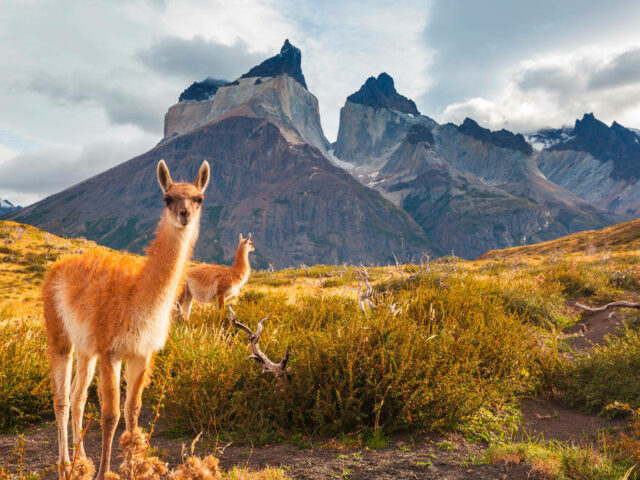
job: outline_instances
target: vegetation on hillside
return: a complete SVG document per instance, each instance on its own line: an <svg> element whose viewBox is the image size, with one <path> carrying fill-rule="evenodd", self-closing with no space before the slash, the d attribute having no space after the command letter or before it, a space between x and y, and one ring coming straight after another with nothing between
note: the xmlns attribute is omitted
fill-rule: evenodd
<svg viewBox="0 0 640 480"><path fill-rule="evenodd" d="M364 269L350 266L318 266L254 273L234 309L239 320L251 328L268 315L260 346L275 361L288 349L291 379L278 381L249 359L246 335L228 324L228 312L219 312L209 305L196 305L189 322L175 322L165 349L156 356L151 385L146 391L145 405L162 404L165 427L175 434L195 434L202 431L208 439L261 442L282 440L299 442L320 436L353 437L374 444L395 431L457 430L492 443L491 459L504 459L511 455L533 464L548 459L548 478L614 478L630 466L634 453L611 440L607 451L595 444L591 450L553 443L515 439L513 413L522 395L552 394L564 403L582 409L612 414L611 404L625 404L626 410L639 408L640 334L635 326L636 315L626 314L624 332L583 353L571 349L571 334L562 332L586 316L574 306L576 300L593 305L615 300L636 300L640 281L640 250L634 250L634 233L623 229L631 247L626 249L615 239L608 243L617 247L580 249L505 256L467 262L451 256L418 264L368 268L373 308L361 307L358 301L364 286ZM3 282L15 281L0 303L0 430L15 430L52 414L45 341L36 296L42 272L60 255L93 246L88 242L63 240L27 227L0 221L6 252L0 256ZM15 229L25 228L21 238L15 239ZM18 299L26 300L23 314ZM89 401L97 402L94 389Z"/></svg>

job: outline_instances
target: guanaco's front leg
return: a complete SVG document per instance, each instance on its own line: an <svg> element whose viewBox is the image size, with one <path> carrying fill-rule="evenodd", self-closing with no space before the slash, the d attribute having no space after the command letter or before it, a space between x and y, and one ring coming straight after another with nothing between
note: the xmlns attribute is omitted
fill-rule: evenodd
<svg viewBox="0 0 640 480"><path fill-rule="evenodd" d="M110 470L110 464L112 444L116 428L120 417L119 398L119 392L121 363L121 359L114 359L108 355L100 357L100 381L102 397L101 414L102 440L102 449L100 466L97 480L104 480L105 476Z"/></svg>

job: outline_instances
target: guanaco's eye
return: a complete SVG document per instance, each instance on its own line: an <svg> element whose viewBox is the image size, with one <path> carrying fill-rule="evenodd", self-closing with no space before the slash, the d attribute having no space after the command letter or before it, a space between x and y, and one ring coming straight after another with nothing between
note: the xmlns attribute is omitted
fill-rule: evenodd
<svg viewBox="0 0 640 480"><path fill-rule="evenodd" d="M197 197L199 198L195 198L194 201L198 204L202 204L203 202L203 198Z"/></svg>
<svg viewBox="0 0 640 480"><path fill-rule="evenodd" d="M168 207L173 202L173 198L169 196L168 196L164 198L165 203Z"/></svg>

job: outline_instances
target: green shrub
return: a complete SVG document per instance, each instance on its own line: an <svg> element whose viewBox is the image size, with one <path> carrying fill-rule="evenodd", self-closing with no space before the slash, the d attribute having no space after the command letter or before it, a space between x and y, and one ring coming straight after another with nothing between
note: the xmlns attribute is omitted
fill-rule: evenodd
<svg viewBox="0 0 640 480"><path fill-rule="evenodd" d="M552 480L620 480L629 466L623 462L619 463L614 461L609 455L601 453L598 449L592 446L574 446L555 441L547 442L540 440L525 442L507 442L494 444L486 451L485 460L491 462L518 463L523 460L532 465L533 478L546 478Z"/></svg>
<svg viewBox="0 0 640 480"><path fill-rule="evenodd" d="M261 339L262 349L276 361L287 347L291 353L291 379L278 386L272 377L262 374L258 365L248 358L246 334L211 324L208 310L188 325L183 324L174 329L166 348L157 358L153 384L148 392L154 399L166 387L166 416L186 430L198 431L202 429L226 436L269 440L294 433L334 435L356 431L380 429L386 433L409 428L451 429L470 419L482 408L509 402L515 394L533 388L543 354L537 347L537 338L518 314L506 312L500 302L483 295L469 295L462 282L445 289L434 285L426 285L378 299L382 307L363 316L354 300L338 296L311 296L298 301L296 305L287 304L283 297L258 297L239 302L235 308L239 320L253 328L262 317L271 315ZM400 314L393 316L385 304L392 301L403 307Z"/></svg>
<svg viewBox="0 0 640 480"><path fill-rule="evenodd" d="M12 430L52 414L52 398L48 374L49 368L46 356L46 336L42 327L31 325L24 320L14 319L0 320L0 431Z"/></svg>
<svg viewBox="0 0 640 480"><path fill-rule="evenodd" d="M626 329L620 337L609 336L605 345L596 346L587 354L577 357L573 363L568 363L557 381L557 387L563 394L563 398L568 404L595 411L605 412L605 407L611 403L618 401L627 404L634 409L640 408L640 333L630 329Z"/></svg>

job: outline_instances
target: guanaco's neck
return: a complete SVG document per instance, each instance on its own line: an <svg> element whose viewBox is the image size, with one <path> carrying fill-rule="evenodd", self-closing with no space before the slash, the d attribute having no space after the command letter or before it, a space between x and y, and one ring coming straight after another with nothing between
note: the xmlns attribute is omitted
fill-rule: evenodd
<svg viewBox="0 0 640 480"><path fill-rule="evenodd" d="M244 246L239 246L234 260L233 269L237 272L242 276L247 273L250 272L249 251L248 249L243 247Z"/></svg>
<svg viewBox="0 0 640 480"><path fill-rule="evenodd" d="M136 287L135 297L137 305L154 305L165 300L169 297L173 300L184 272L184 267L191 254L198 235L199 225L199 218L195 218L187 227L181 229L174 226L164 214L156 231L156 237L147 250L147 261L141 272Z"/></svg>

